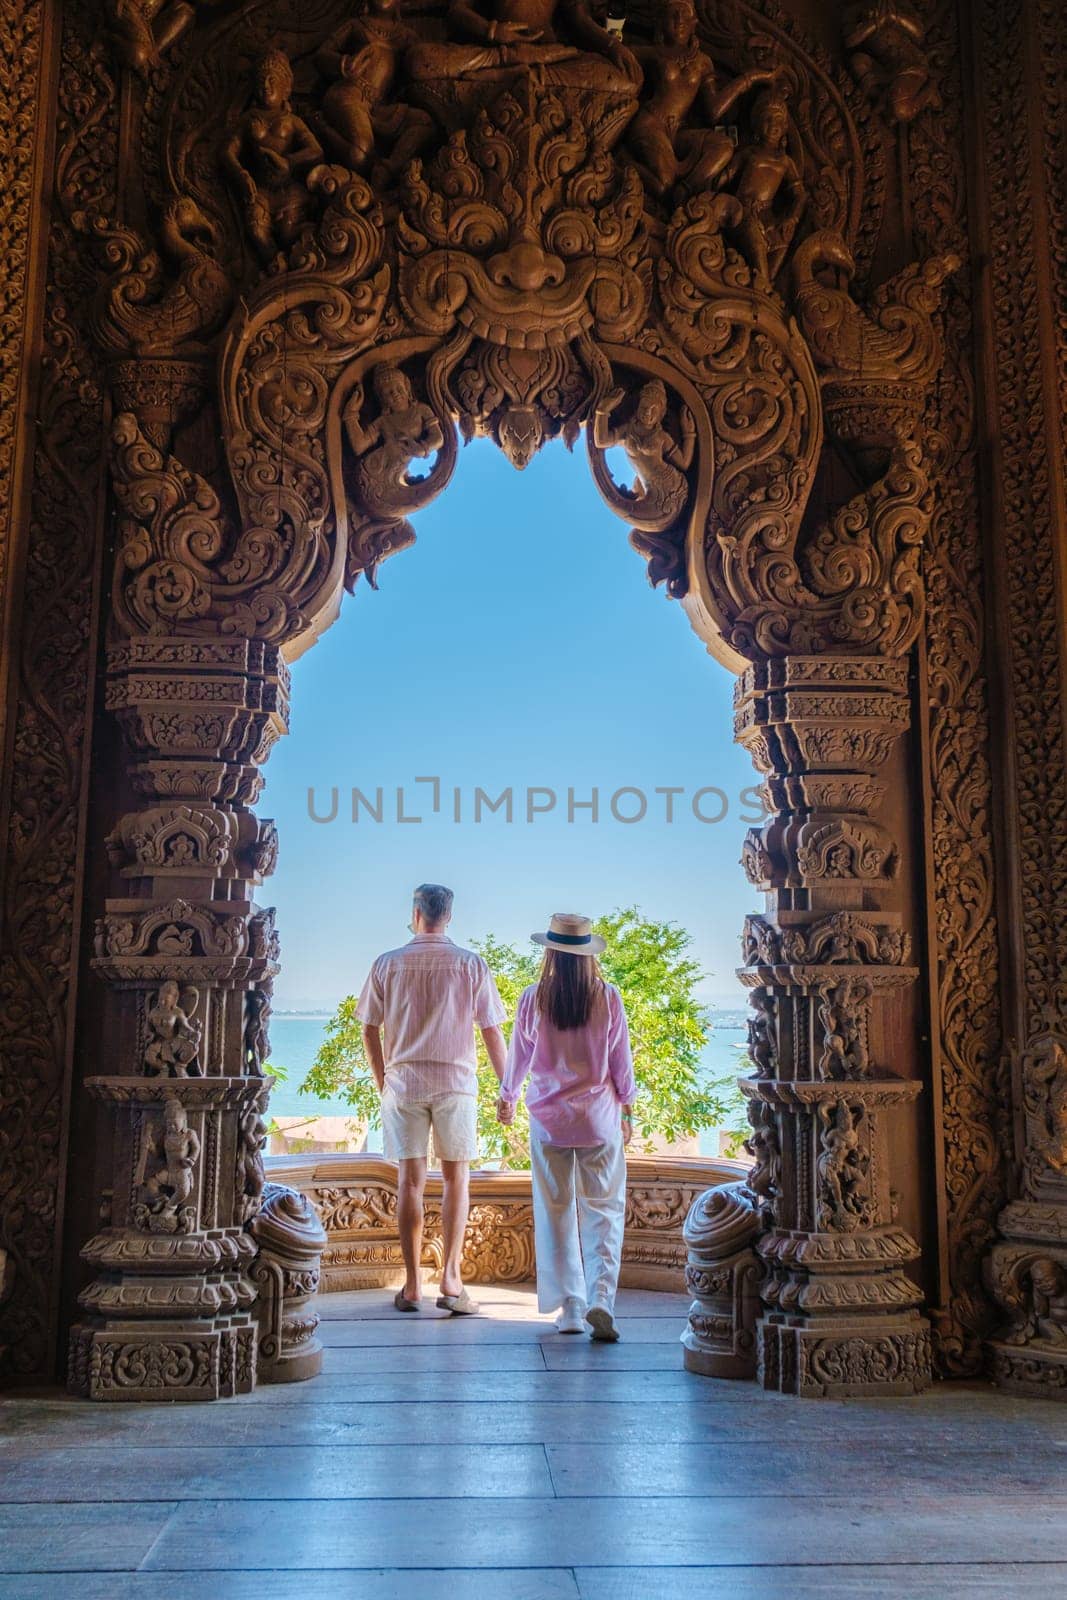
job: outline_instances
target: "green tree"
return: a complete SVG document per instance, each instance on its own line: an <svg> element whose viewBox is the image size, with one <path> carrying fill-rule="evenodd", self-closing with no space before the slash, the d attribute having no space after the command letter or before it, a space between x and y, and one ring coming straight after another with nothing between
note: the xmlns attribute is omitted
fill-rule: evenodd
<svg viewBox="0 0 1067 1600"><path fill-rule="evenodd" d="M629 1018L639 1092L635 1116L635 1148L647 1148L655 1135L673 1141L728 1119L734 1106L724 1084L706 1085L700 1079L701 1054L708 1037L706 1014L696 995L704 973L689 955L691 936L677 924L646 919L631 906L601 918L594 925L608 945L600 961L605 977L619 987ZM315 1061L299 1091L322 1098L343 1097L362 1119L376 1117L379 1097L363 1049L355 995L345 997L328 1023ZM496 1123L497 1082L479 1038L478 1123L481 1157L511 1168L528 1167L528 1120L522 1104L510 1130ZM540 950L522 950L490 936L474 944L490 966L509 1017L503 1027L508 1038L522 989L537 979L541 963Z"/></svg>
<svg viewBox="0 0 1067 1600"><path fill-rule="evenodd" d="M733 1068L723 1075L710 1080L707 1087L710 1093L721 1101L721 1112L715 1122L721 1138L720 1154L732 1159L745 1159L744 1143L753 1134L747 1115L748 1102L738 1085L738 1077L751 1075L754 1071L753 1064L747 1053L739 1052Z"/></svg>

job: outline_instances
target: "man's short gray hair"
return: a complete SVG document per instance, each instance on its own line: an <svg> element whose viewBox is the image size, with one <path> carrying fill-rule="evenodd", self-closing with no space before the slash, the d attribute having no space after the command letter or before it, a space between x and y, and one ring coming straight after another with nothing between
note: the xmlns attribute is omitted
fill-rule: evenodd
<svg viewBox="0 0 1067 1600"><path fill-rule="evenodd" d="M421 913L426 922L432 927L437 927L444 923L451 914L454 896L450 889L439 884L425 883L415 889L413 899L414 909Z"/></svg>

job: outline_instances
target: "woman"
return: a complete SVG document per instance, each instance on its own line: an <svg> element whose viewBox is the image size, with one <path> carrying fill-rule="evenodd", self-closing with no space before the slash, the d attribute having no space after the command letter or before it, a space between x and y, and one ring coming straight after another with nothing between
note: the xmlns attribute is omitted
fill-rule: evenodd
<svg viewBox="0 0 1067 1600"><path fill-rule="evenodd" d="M510 1125L522 1084L530 1077L528 1096L539 1310L560 1313L556 1323L561 1333L580 1334L588 1323L593 1339L613 1343L619 1336L613 1313L624 1230L626 1175L624 1148L632 1134L631 1111L636 1092L627 1021L619 990L604 981L595 958L605 945L585 917L557 913L546 932L531 936L546 952L539 982L527 988L520 999L497 1109L498 1121Z"/></svg>

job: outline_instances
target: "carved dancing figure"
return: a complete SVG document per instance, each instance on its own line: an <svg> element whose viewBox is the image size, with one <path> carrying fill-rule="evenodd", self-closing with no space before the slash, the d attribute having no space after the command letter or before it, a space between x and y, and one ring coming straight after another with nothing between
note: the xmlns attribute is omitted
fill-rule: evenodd
<svg viewBox="0 0 1067 1600"><path fill-rule="evenodd" d="M824 1105L819 1108L823 1127L820 1152L815 1166L820 1189L817 1223L820 1230L836 1226L849 1230L861 1224L866 1215L867 1207L860 1188L870 1165L848 1105L843 1099L831 1110Z"/></svg>
<svg viewBox="0 0 1067 1600"><path fill-rule="evenodd" d="M451 0L447 16L450 35L459 42L418 44L409 52L408 67L413 79L506 78L517 68L531 67L545 84L632 95L641 85L641 70L634 56L617 35L597 23L587 0ZM557 14L570 43L561 41L556 29Z"/></svg>
<svg viewBox="0 0 1067 1600"><path fill-rule="evenodd" d="M774 1077L776 1069L775 1026L774 1005L771 996L761 989L752 990L749 999L754 1012L747 1018L748 1034L748 1054L758 1077L766 1079Z"/></svg>
<svg viewBox="0 0 1067 1600"><path fill-rule="evenodd" d="M774 1109L762 1101L750 1100L747 1109L747 1116L754 1133L744 1142L744 1149L752 1157L754 1164L746 1180L749 1189L766 1204L761 1208L765 1221L769 1215L771 1205L778 1195L780 1184L781 1150L778 1139Z"/></svg>
<svg viewBox="0 0 1067 1600"><path fill-rule="evenodd" d="M265 1182L265 1174L262 1151L268 1136L267 1126L261 1115L257 1104L253 1102L244 1112L239 1122L236 1181L237 1209L241 1221L245 1222L259 1210Z"/></svg>
<svg viewBox="0 0 1067 1600"><path fill-rule="evenodd" d="M757 288L769 290L783 262L806 204L806 192L800 173L786 147L789 125L789 111L786 99L780 91L771 88L757 96L751 116L752 138L741 145L733 156L723 179L741 204L742 214L735 233L753 272ZM780 215L776 207L783 190L788 202Z"/></svg>
<svg viewBox="0 0 1067 1600"><path fill-rule="evenodd" d="M269 1058L269 1023L272 1007L272 996L270 986L266 984L249 990L246 997L246 1015L243 1041L245 1067L250 1076L263 1077L263 1065Z"/></svg>
<svg viewBox="0 0 1067 1600"><path fill-rule="evenodd" d="M144 1053L145 1071L164 1076L188 1077L198 1055L202 1032L201 1021L193 1019L199 998L195 989L181 991L177 982L169 979L160 986L155 1002L147 1001L147 1020L150 1037Z"/></svg>
<svg viewBox="0 0 1067 1600"><path fill-rule="evenodd" d="M222 164L240 199L249 234L265 261L294 242L311 216L311 200L306 181L312 169L323 162L323 147L304 121L292 111L293 72L286 54L273 48L262 56L255 74L255 103L240 119L223 151Z"/></svg>
<svg viewBox="0 0 1067 1600"><path fill-rule="evenodd" d="M754 86L775 82L775 71L756 67L719 86L714 61L700 48L694 0L667 0L657 15L653 45L637 45L634 52L644 71L646 87L651 89L627 132L627 143L646 185L654 195L663 196L679 184L688 195L712 188L730 165L736 145L722 124L741 100ZM684 124L697 104L711 127L685 128Z"/></svg>
<svg viewBox="0 0 1067 1600"><path fill-rule="evenodd" d="M695 453L696 427L690 410L683 406L680 421L681 439L675 439L665 426L669 401L665 385L657 378L642 385L632 418L614 428L609 417L625 398L625 390L617 389L606 396L594 415L593 442L600 451L621 445L637 477L632 491L619 490L628 516L663 528L676 520L685 508L689 489L686 474L692 465Z"/></svg>
<svg viewBox="0 0 1067 1600"><path fill-rule="evenodd" d="M865 0L854 8L845 34L845 46L850 55L850 67L860 86L869 93L884 90L891 116L898 122L910 124L925 108L938 109L942 102L923 47L924 27L913 7L891 0Z"/></svg>
<svg viewBox="0 0 1067 1600"><path fill-rule="evenodd" d="M365 173L381 140L392 144L385 170L390 177L399 174L433 136L434 124L428 113L392 99L402 53L418 40L415 31L400 19L398 0L361 0L356 15L340 25L318 50L315 59L320 73L329 81L320 108L323 135L333 154L352 170Z"/></svg>
<svg viewBox="0 0 1067 1600"><path fill-rule="evenodd" d="M824 992L818 1006L818 1018L823 1031L822 1051L818 1064L819 1077L828 1080L839 1080L851 1077L865 1077L869 1069L869 1056L864 1036L862 1021L857 1005L857 998L850 985L845 984ZM866 998L861 992L859 999Z"/></svg>
<svg viewBox="0 0 1067 1600"><path fill-rule="evenodd" d="M408 505L408 492L414 485L407 471L410 461L431 456L442 450L444 435L440 420L429 405L415 399L410 380L400 368L385 363L374 370L373 387L380 408L376 417L365 427L359 417L365 400L362 385L356 384L344 408L343 422L350 443L359 459L357 469L364 498L377 512L400 514Z"/></svg>
<svg viewBox="0 0 1067 1600"><path fill-rule="evenodd" d="M137 1180L148 1207L153 1214L173 1218L193 1192L194 1169L201 1150L201 1142L196 1132L189 1128L185 1108L175 1097L164 1102L163 1126L161 1132L157 1124L146 1127ZM153 1172L148 1170L149 1161L153 1156L158 1164Z"/></svg>

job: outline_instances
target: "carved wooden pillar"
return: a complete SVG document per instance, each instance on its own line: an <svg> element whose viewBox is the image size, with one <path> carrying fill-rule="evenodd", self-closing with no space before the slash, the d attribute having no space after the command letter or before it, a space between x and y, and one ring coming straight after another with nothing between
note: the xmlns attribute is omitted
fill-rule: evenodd
<svg viewBox="0 0 1067 1600"><path fill-rule="evenodd" d="M1021 1194L1007 1206L998 1219L1001 1238L992 1249L987 1265L990 1289L1008 1319L990 1346L991 1375L1008 1388L1046 1398L1067 1398L1067 1035L1058 1024L1054 1008L1018 1063L1015 1100L1020 1112Z"/></svg>
<svg viewBox="0 0 1067 1600"><path fill-rule="evenodd" d="M246 1272L257 1247L245 1226L259 1209L263 1188L264 1113L270 1082L262 1077L270 987L279 957L272 910L258 909L251 894L276 861L275 828L249 811L262 783L257 769L285 725L288 674L276 647L236 637L154 637L130 638L110 648L107 704L122 723L139 807L122 817L109 839L114 889L96 929L95 971L111 985L107 1053L87 1087L112 1110L114 1136L110 1215L81 1253L98 1274L79 1298L89 1316L72 1330L70 1385L97 1399L212 1399L255 1386L255 1289Z"/></svg>
<svg viewBox="0 0 1067 1600"><path fill-rule="evenodd" d="M913 1392L929 1383L931 1358L929 1330L909 1268L919 1255L918 1245L894 1220L886 1125L896 1109L919 1094L921 1084L874 1057L872 1015L887 994L915 981L899 912L886 909L898 863L898 846L878 817L887 786L880 774L909 720L906 662L867 657L794 655L747 669L736 689L736 734L765 778L772 816L746 840L742 859L751 882L766 894L766 913L746 920L742 977L755 1007L749 1048L757 1074L744 1082L753 1132L749 1147L756 1163L748 1184L761 1201L766 1230L757 1246L766 1268L758 1343L760 1379L767 1388L811 1396Z"/></svg>

